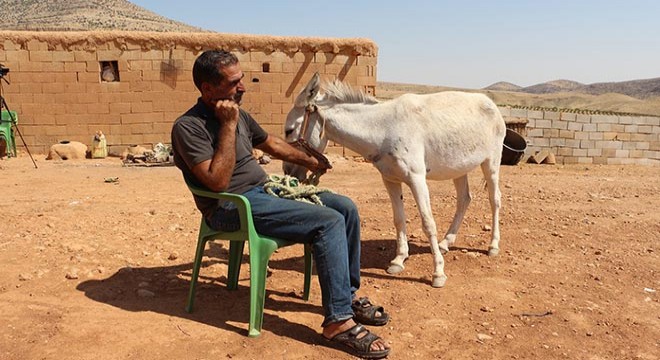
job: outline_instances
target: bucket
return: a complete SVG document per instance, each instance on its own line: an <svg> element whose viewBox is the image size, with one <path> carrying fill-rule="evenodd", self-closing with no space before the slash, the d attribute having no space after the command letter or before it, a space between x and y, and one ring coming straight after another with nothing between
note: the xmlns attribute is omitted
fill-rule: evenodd
<svg viewBox="0 0 660 360"><path fill-rule="evenodd" d="M506 134L504 140L502 153L501 164L504 165L516 165L521 159L524 154L527 144L524 138L519 134L513 130L506 128Z"/></svg>

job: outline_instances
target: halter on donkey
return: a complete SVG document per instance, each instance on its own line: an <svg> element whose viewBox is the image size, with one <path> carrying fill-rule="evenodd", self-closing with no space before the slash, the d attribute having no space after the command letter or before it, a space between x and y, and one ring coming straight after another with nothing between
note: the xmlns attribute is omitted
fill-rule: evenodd
<svg viewBox="0 0 660 360"><path fill-rule="evenodd" d="M325 84L321 93L320 76L316 73L296 99L285 124L285 134L288 141L299 138L305 139L312 148L321 153L325 150L328 140L334 141L360 154L379 170L391 201L397 233L397 254L386 271L393 274L401 272L409 252L401 183L408 185L417 203L425 233L429 239L434 259L433 287L443 287L446 280L443 255L454 242L470 200L467 174L480 165L488 188L492 219L492 235L488 255L497 255L499 251L499 212L500 206L499 167L506 128L497 106L485 95L459 92L446 92L424 95L407 94L386 102L381 102L338 81ZM457 208L452 222L443 240L438 243L436 225L431 210L427 180L453 180L457 193ZM305 178L306 168L286 162L283 166L285 173L301 179Z"/></svg>
<svg viewBox="0 0 660 360"><path fill-rule="evenodd" d="M315 157L319 163L324 163L327 169L331 169L332 166L329 160L319 151L318 151L313 147L300 135L297 139L288 143L291 145L299 148L311 156ZM324 169L313 172L308 176L303 179L298 178L303 184L318 185L320 177L328 170ZM305 108L305 113L303 120L301 135L305 133L309 123L309 116L317 110L316 105L310 105ZM321 132L320 137L323 138L323 132Z"/></svg>

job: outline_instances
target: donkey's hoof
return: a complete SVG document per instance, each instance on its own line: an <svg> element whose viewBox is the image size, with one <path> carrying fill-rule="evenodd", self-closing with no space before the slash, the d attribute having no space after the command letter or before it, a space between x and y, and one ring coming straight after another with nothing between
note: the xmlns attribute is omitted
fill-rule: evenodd
<svg viewBox="0 0 660 360"><path fill-rule="evenodd" d="M443 255L449 252L449 247L453 241L450 243L447 239L443 239L438 245L440 251Z"/></svg>
<svg viewBox="0 0 660 360"><path fill-rule="evenodd" d="M437 288L444 287L445 284L447 280L447 276L446 275L434 276L436 275L433 276L432 287Z"/></svg>
<svg viewBox="0 0 660 360"><path fill-rule="evenodd" d="M493 256L493 257L498 255L499 253L499 248L489 248L488 255L489 256Z"/></svg>
<svg viewBox="0 0 660 360"><path fill-rule="evenodd" d="M397 274L401 273L404 269L404 267L400 265L396 264L391 264L386 271L389 274Z"/></svg>

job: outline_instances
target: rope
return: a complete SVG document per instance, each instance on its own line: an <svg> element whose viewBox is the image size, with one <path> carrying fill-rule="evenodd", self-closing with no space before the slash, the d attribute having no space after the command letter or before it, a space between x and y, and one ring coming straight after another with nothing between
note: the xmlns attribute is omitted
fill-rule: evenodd
<svg viewBox="0 0 660 360"><path fill-rule="evenodd" d="M268 182L264 186L264 190L269 194L277 197L299 201L324 206L318 194L326 192L333 193L333 191L325 188L321 188L313 185L301 185L298 179L287 175L283 176L275 175L268 175Z"/></svg>

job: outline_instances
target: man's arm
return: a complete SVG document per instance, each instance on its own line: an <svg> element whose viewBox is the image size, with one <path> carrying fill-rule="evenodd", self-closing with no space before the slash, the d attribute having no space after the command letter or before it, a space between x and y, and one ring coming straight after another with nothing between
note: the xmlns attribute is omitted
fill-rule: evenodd
<svg viewBox="0 0 660 360"><path fill-rule="evenodd" d="M230 100L217 101L215 110L215 114L220 124L218 132L218 143L212 159L204 161L192 167L191 170L196 178L207 188L212 191L217 192L225 191L228 187L232 176L236 160L236 127L238 122L239 112L239 106L234 102Z"/></svg>
<svg viewBox="0 0 660 360"><path fill-rule="evenodd" d="M299 165L304 166L312 171L327 169L326 164L321 163L314 157L288 144L287 142L280 138L269 134L266 140L262 143L256 146L255 147L279 159Z"/></svg>

